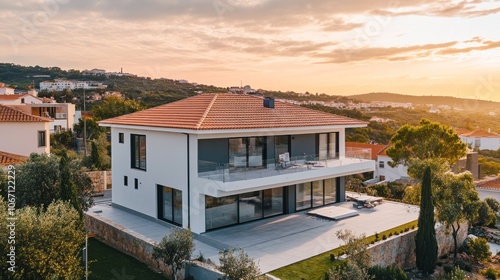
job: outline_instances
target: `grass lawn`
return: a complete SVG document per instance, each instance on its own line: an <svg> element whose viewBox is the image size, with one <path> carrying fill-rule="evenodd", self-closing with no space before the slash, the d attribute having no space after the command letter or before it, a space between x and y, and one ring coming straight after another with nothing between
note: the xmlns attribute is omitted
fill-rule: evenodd
<svg viewBox="0 0 500 280"><path fill-rule="evenodd" d="M335 257L339 256L339 253L343 251L342 247L338 248L310 258L272 271L268 274L284 279L291 280L299 279L314 280L323 280L326 272L338 262L334 262L330 261L330 254L334 253ZM383 236L389 237L389 234L403 231L407 228L411 229L412 226L417 227L417 221L413 221L379 233L379 238L381 241ZM370 243L375 240L375 235L366 237L367 242Z"/></svg>
<svg viewBox="0 0 500 280"><path fill-rule="evenodd" d="M124 254L93 238L89 238L89 270L91 272L89 275L89 279L96 280L124 279L133 280L145 279L152 280L163 280L168 278L149 269L148 266L140 262L131 256Z"/></svg>

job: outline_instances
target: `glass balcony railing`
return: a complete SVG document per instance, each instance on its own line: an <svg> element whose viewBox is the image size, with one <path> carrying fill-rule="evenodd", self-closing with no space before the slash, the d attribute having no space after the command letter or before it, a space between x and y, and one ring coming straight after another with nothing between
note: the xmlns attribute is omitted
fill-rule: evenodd
<svg viewBox="0 0 500 280"><path fill-rule="evenodd" d="M313 170L343 166L367 161L371 159L371 149L351 148L353 149L346 150L346 154L344 158L340 159L337 154L328 158L319 157L318 155L305 155L293 157L286 157L282 160L270 159L264 160L259 156L254 156L244 157L244 160L237 160L233 159L231 163L227 164L215 163L213 162L198 160L198 176L201 178L225 182L230 182L262 178L299 172L305 172Z"/></svg>

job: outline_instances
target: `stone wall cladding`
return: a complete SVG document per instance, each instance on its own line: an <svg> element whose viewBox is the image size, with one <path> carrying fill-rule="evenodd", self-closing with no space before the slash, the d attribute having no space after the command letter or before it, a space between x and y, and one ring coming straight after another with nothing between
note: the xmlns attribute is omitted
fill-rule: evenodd
<svg viewBox="0 0 500 280"><path fill-rule="evenodd" d="M112 182L112 171L88 171L90 172L85 172L89 177L91 180L94 187L94 191L97 193L101 193L105 190L111 188Z"/></svg>
<svg viewBox="0 0 500 280"><path fill-rule="evenodd" d="M414 229L396 236L393 236L384 241L380 241L370 246L368 249L371 255L371 265L389 266L392 265L404 268L408 268L415 267L416 263L415 248L415 237L418 229ZM454 249L454 244L452 234L446 234L446 227L436 222L436 235L438 242L438 256L444 255ZM458 246L461 246L467 236L468 224L462 224L457 236L457 242Z"/></svg>

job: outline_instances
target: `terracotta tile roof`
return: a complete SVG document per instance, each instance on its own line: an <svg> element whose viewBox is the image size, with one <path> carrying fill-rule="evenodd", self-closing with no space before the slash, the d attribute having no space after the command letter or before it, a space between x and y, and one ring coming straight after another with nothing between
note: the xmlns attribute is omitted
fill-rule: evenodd
<svg viewBox="0 0 500 280"><path fill-rule="evenodd" d="M100 124L145 126L197 130L242 129L275 128L342 125L349 126L367 125L362 121L306 108L282 102L275 101L275 109L263 107L263 97L238 94L202 94L149 109L118 117L101 121Z"/></svg>
<svg viewBox="0 0 500 280"><path fill-rule="evenodd" d="M475 183L477 188L488 189L500 190L500 178L497 177L492 179L487 180L483 180Z"/></svg>
<svg viewBox="0 0 500 280"><path fill-rule="evenodd" d="M466 129L462 129L456 128L455 131L461 136L466 137L470 137L489 138L500 138L500 135L495 133L493 133L478 129L473 131L472 131Z"/></svg>
<svg viewBox="0 0 500 280"><path fill-rule="evenodd" d="M28 95L29 94L1 94L0 97L0 101L4 100L5 101L16 100L24 97Z"/></svg>
<svg viewBox="0 0 500 280"><path fill-rule="evenodd" d="M1 105L0 103L0 122L49 122L53 121L53 119L31 115L20 110L18 110L9 106Z"/></svg>
<svg viewBox="0 0 500 280"><path fill-rule="evenodd" d="M0 166L5 166L13 164L17 164L19 163L26 162L28 159L28 157L20 155L14 154L9 153L0 151Z"/></svg>
<svg viewBox="0 0 500 280"><path fill-rule="evenodd" d="M371 149L371 157L374 161L375 160L377 159L377 155L382 151L385 151L385 148L389 146L388 145L374 144L363 143L351 142L345 142L345 147L348 148L356 148Z"/></svg>

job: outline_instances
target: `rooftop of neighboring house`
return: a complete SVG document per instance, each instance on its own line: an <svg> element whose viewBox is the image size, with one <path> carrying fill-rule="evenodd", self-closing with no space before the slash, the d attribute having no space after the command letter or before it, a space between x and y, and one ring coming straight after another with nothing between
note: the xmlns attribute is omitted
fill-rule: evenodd
<svg viewBox="0 0 500 280"><path fill-rule="evenodd" d="M149 109L118 117L101 121L100 124L109 125L129 125L180 129L197 130L251 129L329 126L339 126L360 127L367 126L366 122L310 109L274 100L274 108L264 107L264 98L260 97L242 94L225 94L202 94Z"/></svg>
<svg viewBox="0 0 500 280"><path fill-rule="evenodd" d="M16 100L28 96L28 94L11 94L3 95L5 94L0 94L0 101L7 101Z"/></svg>
<svg viewBox="0 0 500 280"><path fill-rule="evenodd" d="M466 129L455 128L456 133L463 137L470 137L489 138L500 138L500 135L495 133L491 133L491 132L479 129L471 131Z"/></svg>
<svg viewBox="0 0 500 280"><path fill-rule="evenodd" d="M4 166L21 163L26 162L28 159L28 157L20 155L0 151L0 166Z"/></svg>
<svg viewBox="0 0 500 280"><path fill-rule="evenodd" d="M49 122L53 121L53 119L42 117L32 115L25 112L9 106L1 105L0 103L0 122Z"/></svg>
<svg viewBox="0 0 500 280"><path fill-rule="evenodd" d="M476 182L476 186L477 188L490 189L500 190L500 177L494 177L492 178L487 178L483 180Z"/></svg>
<svg viewBox="0 0 500 280"><path fill-rule="evenodd" d="M348 148L356 148L371 149L371 158L372 160L376 160L378 154L386 149L389 145L377 144L360 143L356 142L345 142L345 147Z"/></svg>

